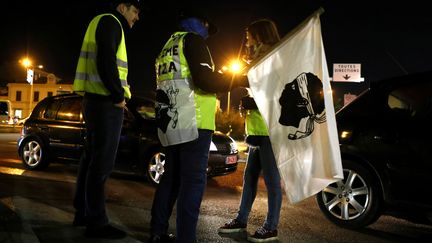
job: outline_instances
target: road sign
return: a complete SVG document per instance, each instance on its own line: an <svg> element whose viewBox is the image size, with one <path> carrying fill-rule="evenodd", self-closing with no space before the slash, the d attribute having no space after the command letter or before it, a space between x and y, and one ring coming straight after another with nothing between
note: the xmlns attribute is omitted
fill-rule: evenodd
<svg viewBox="0 0 432 243"><path fill-rule="evenodd" d="M363 82L364 80L365 79L361 77L361 64L333 64L333 74L332 81L339 82Z"/></svg>
<svg viewBox="0 0 432 243"><path fill-rule="evenodd" d="M345 93L347 94L344 94L344 106L355 100L357 97L357 95L349 93Z"/></svg>
<svg viewBox="0 0 432 243"><path fill-rule="evenodd" d="M29 68L28 70L27 68L27 82L31 84L31 85L33 84L34 70Z"/></svg>

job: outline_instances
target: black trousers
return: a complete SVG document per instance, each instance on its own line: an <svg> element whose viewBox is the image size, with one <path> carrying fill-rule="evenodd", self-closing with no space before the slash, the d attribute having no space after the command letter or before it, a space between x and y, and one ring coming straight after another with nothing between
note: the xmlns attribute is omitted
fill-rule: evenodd
<svg viewBox="0 0 432 243"><path fill-rule="evenodd" d="M88 226L95 227L106 225L109 221L106 211L105 200L105 183L113 169L120 137L123 118L123 108L115 107L111 100L104 100L90 99L84 96L83 107L83 113L87 132L84 151L81 158L76 184L76 191L74 201L74 206L76 210L76 217L85 217Z"/></svg>
<svg viewBox="0 0 432 243"><path fill-rule="evenodd" d="M193 141L181 144L166 147L166 157L165 170L155 194L151 212L151 233L158 235L166 234L169 227L168 223L175 203L176 203L176 230L177 242L184 243L196 242L196 230L200 211L200 207L206 186L207 178L206 170L208 163L209 152L213 131L205 130L199 130L199 137Z"/></svg>

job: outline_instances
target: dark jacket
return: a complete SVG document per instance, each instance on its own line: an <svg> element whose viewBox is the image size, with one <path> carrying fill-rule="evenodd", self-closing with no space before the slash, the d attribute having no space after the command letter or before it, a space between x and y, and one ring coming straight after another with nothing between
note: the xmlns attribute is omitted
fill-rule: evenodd
<svg viewBox="0 0 432 243"><path fill-rule="evenodd" d="M110 16L103 16L100 20L96 32L96 40L98 48L97 57L97 68L101 79L105 86L110 92L110 97L113 103L119 103L124 100L124 91L122 87L117 66L116 55L122 36L122 30L117 20ZM121 22L125 35L125 37L130 28L125 18L119 13L117 11L109 12L118 18L117 19Z"/></svg>

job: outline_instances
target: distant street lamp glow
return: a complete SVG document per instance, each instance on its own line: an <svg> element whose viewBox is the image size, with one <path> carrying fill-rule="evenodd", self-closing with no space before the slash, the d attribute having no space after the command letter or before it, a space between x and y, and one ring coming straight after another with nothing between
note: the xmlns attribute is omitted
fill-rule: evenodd
<svg viewBox="0 0 432 243"><path fill-rule="evenodd" d="M25 58L21 60L21 64L26 68L28 68L32 65L32 61L28 58Z"/></svg>
<svg viewBox="0 0 432 243"><path fill-rule="evenodd" d="M233 74L236 74L241 72L243 67L242 63L236 59L230 61L228 66L221 66L223 67L219 70L217 71L220 73L224 73L229 72Z"/></svg>
<svg viewBox="0 0 432 243"><path fill-rule="evenodd" d="M29 114L31 113L33 106L33 98L34 100L33 93L33 84L35 72L35 66L33 66L32 61L27 57L24 58L20 60L20 62L26 69L27 77L27 81L30 85L29 104ZM42 69L43 69L43 65L38 65L37 68Z"/></svg>
<svg viewBox="0 0 432 243"><path fill-rule="evenodd" d="M235 74L240 72L242 70L242 66L240 62L237 60L235 60L231 62L230 67L230 71Z"/></svg>
<svg viewBox="0 0 432 243"><path fill-rule="evenodd" d="M237 59L234 59L230 61L228 66L222 66L222 67L218 72L222 74L223 73L229 72L229 73L233 74L233 80L235 75L242 72L243 68L243 66L241 62ZM227 93L227 113L229 116L230 108L230 99L231 93L229 90Z"/></svg>

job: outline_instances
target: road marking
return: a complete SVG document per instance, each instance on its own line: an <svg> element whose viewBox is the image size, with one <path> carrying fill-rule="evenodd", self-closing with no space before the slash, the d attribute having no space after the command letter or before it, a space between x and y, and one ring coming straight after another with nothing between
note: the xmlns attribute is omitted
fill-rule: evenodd
<svg viewBox="0 0 432 243"><path fill-rule="evenodd" d="M0 166L0 173L14 175L21 175L26 171L24 170L15 168L5 167Z"/></svg>
<svg viewBox="0 0 432 243"><path fill-rule="evenodd" d="M17 159L1 159L1 162L14 163L21 163L21 160Z"/></svg>

